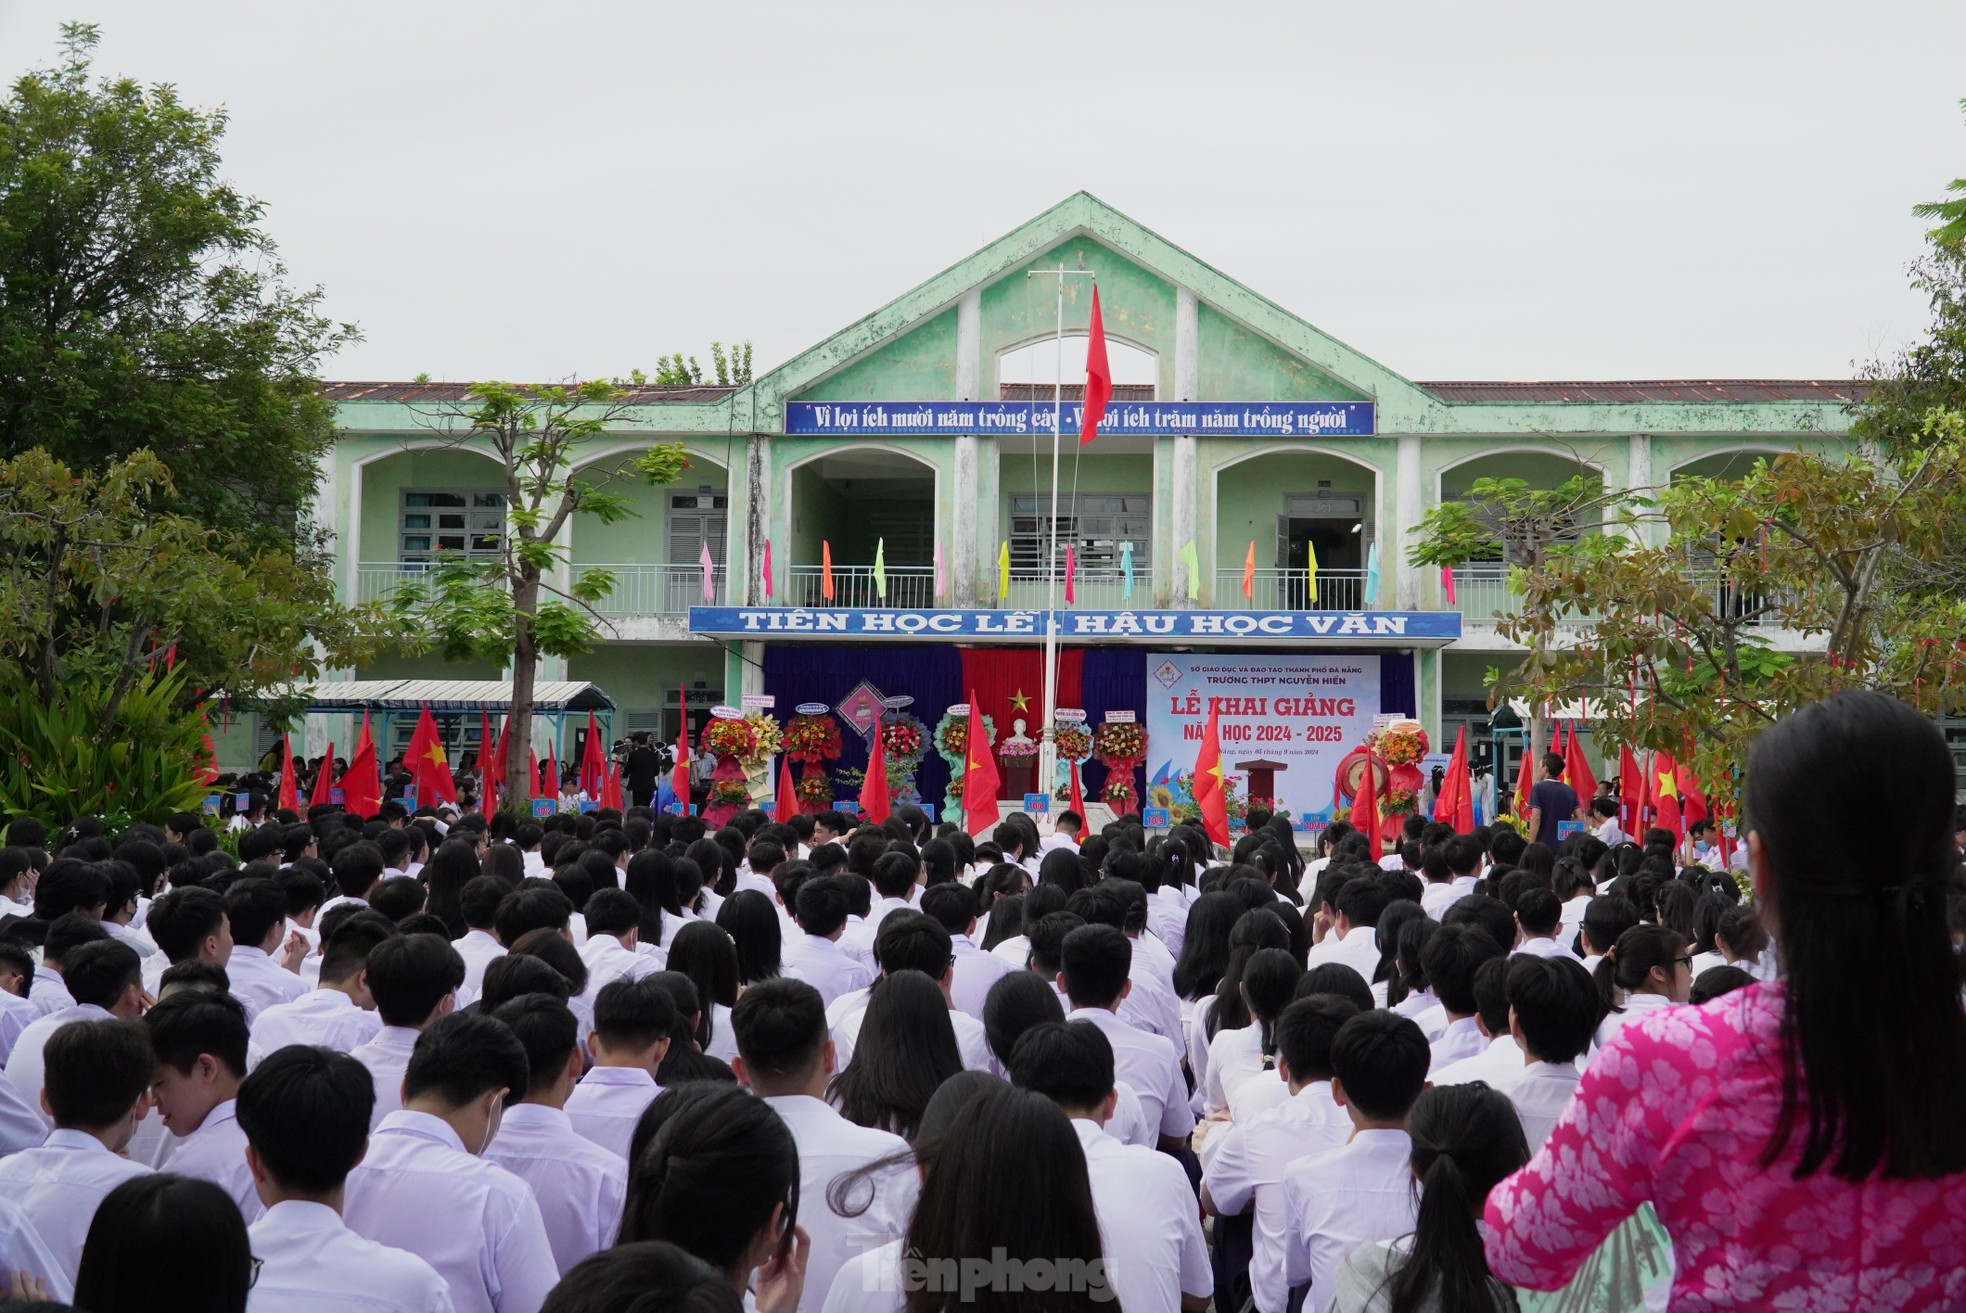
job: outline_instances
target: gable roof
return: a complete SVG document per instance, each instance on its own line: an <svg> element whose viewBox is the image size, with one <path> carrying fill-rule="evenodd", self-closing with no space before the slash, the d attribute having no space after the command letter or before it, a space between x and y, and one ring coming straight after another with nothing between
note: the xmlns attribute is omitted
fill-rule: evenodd
<svg viewBox="0 0 1966 1313"><path fill-rule="evenodd" d="M1415 385L1450 403L1629 403L1634 402L1753 403L1803 401L1842 405L1862 400L1864 384L1854 380L1636 380L1632 381L1556 381L1534 382L1486 381L1419 382Z"/></svg>

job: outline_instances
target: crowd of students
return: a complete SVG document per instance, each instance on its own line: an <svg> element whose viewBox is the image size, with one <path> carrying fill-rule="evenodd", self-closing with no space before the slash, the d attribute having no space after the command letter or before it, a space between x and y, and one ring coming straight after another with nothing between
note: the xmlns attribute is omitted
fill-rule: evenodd
<svg viewBox="0 0 1966 1313"><path fill-rule="evenodd" d="M1051 835L1015 814L980 841L905 806L884 823L743 813L723 829L635 808L529 822L386 804L380 816L274 813L238 832L236 859L195 816L106 838L99 823L12 820L0 858L0 1253L10 1305L104 1313L627 1313L656 1309L911 1313L953 1309L1395 1313L1515 1308L1518 1291L1562 1288L1626 1220L1647 1207L1672 1240L1664 1280L1645 1297L1678 1308L1955 1308L1966 1288L1966 1128L1950 1101L1966 1085L1961 818L1947 748L1927 720L1883 697L1846 693L1767 730L1746 769L1745 878L1674 863L1671 833L1611 846L1585 833L1548 848L1503 825L1468 833L1414 819L1393 853L1336 823L1307 862L1285 820L1255 814L1227 851L1188 824L1151 838L1128 816L1091 834L1069 813ZM1860 783L1872 800L1860 825L1833 819Z"/></svg>

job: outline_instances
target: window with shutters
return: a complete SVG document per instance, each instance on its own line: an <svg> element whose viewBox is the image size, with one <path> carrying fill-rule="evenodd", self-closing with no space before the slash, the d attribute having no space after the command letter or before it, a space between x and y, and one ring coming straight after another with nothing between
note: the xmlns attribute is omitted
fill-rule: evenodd
<svg viewBox="0 0 1966 1313"><path fill-rule="evenodd" d="M671 493L668 504L668 560L670 564L698 564L704 543L708 544L713 562L720 566L725 563L727 546L727 495L714 493L706 485L693 493Z"/></svg>
<svg viewBox="0 0 1966 1313"><path fill-rule="evenodd" d="M1144 573L1151 566L1151 497L1147 494L1087 494L1061 495L1056 502L1057 568L1062 570L1065 545L1073 546L1077 570L1086 577L1120 574L1124 543L1130 543L1133 570ZM1048 494L1012 496L1010 548L1012 572L1022 575L1042 575L1053 526L1053 500Z"/></svg>
<svg viewBox="0 0 1966 1313"><path fill-rule="evenodd" d="M499 490L482 488L405 488L400 492L399 559L403 561L428 561L443 553L481 559L498 555L502 551L505 529L505 494Z"/></svg>

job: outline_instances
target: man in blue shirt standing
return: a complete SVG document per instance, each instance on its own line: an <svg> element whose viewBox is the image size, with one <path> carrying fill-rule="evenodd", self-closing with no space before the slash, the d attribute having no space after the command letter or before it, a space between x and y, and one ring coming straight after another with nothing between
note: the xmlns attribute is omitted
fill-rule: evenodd
<svg viewBox="0 0 1966 1313"><path fill-rule="evenodd" d="M1554 851L1559 845L1559 823L1576 819L1579 808L1579 799L1575 791L1561 779L1565 766L1564 756L1549 751L1544 757L1544 778L1533 786L1529 794L1531 838Z"/></svg>

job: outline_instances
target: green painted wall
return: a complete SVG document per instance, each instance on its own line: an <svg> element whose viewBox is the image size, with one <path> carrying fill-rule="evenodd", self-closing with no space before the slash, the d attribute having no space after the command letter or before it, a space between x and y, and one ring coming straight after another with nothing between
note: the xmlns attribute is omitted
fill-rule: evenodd
<svg viewBox="0 0 1966 1313"><path fill-rule="evenodd" d="M802 392L800 399L849 401L902 399L909 400L956 400L956 310L950 309Z"/></svg>
<svg viewBox="0 0 1966 1313"><path fill-rule="evenodd" d="M1255 540L1258 569L1274 568L1276 517L1283 513L1286 495L1316 496L1319 480L1331 480L1333 496L1352 494L1362 495L1368 527L1376 523L1377 506L1373 470L1335 456L1313 453L1275 453L1246 460L1219 470L1216 476L1216 502L1213 512L1217 567L1230 568L1241 564L1250 541Z"/></svg>
<svg viewBox="0 0 1966 1313"><path fill-rule="evenodd" d="M1058 278L1037 273L1027 278L1026 271L1078 269L1080 261L1096 274L1106 335L1158 354L1157 396L1172 397L1174 377L1175 285L1097 240L1081 235L1051 246L985 286L981 296L981 389L987 398L999 396L997 359L1002 353L1058 332ZM1089 325L1092 279L1069 275L1064 281L1064 332L1084 333ZM1078 377L1068 346L1067 381Z"/></svg>
<svg viewBox="0 0 1966 1313"><path fill-rule="evenodd" d="M1510 451L1481 456L1439 473L1442 499L1462 498L1480 478L1520 478L1537 488L1552 488L1578 473L1577 463L1569 454L1547 451ZM1626 444L1620 443L1616 448L1580 449L1578 454L1588 459L1602 459L1610 468L1613 481L1622 481L1627 454Z"/></svg>
<svg viewBox="0 0 1966 1313"><path fill-rule="evenodd" d="M672 493L693 492L702 484L709 484L714 496L727 493L728 477L723 467L700 451L692 449L690 466L676 485L653 487L626 476L610 482L608 491L626 497L640 513L608 525L591 515L575 516L571 529L573 557L576 564L671 564L667 559L667 504ZM581 475L598 478L621 460L631 459L633 453L583 467Z"/></svg>
<svg viewBox="0 0 1966 1313"><path fill-rule="evenodd" d="M1200 401L1276 401L1371 400L1369 396L1327 375L1204 303L1198 307L1197 332Z"/></svg>
<svg viewBox="0 0 1966 1313"><path fill-rule="evenodd" d="M677 685L706 681L711 691L729 697L723 683L725 669L723 653L719 645L708 641L685 644L604 644L590 654L568 659L569 678L595 683L615 701L618 725L625 725L625 714L657 711L674 705Z"/></svg>
<svg viewBox="0 0 1966 1313"><path fill-rule="evenodd" d="M844 526L848 517L847 502L829 482L819 477L811 465L794 470L791 475L792 493L792 552L785 564L796 566L818 566L821 562L822 540L830 540L837 526ZM836 550L834 554L836 562L845 564L850 562Z"/></svg>
<svg viewBox="0 0 1966 1313"><path fill-rule="evenodd" d="M497 489L501 482L498 466L486 458L459 450L416 450L375 461L364 468L360 549L362 561L396 561L399 557L400 490L406 487L461 487Z"/></svg>

